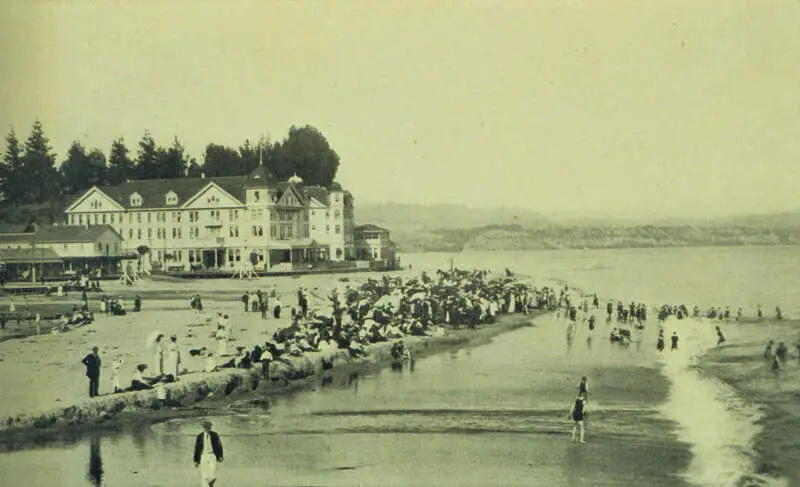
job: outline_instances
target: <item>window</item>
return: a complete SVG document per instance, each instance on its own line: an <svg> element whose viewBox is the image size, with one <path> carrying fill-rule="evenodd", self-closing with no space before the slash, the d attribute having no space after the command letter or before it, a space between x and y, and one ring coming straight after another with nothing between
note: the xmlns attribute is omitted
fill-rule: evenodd
<svg viewBox="0 0 800 487"><path fill-rule="evenodd" d="M335 229L335 233L338 234L342 233L341 232L341 227L340 225L336 225Z"/></svg>
<svg viewBox="0 0 800 487"><path fill-rule="evenodd" d="M337 209L334 214L334 218L338 219L340 216L340 211Z"/></svg>
<svg viewBox="0 0 800 487"><path fill-rule="evenodd" d="M277 225L274 223L273 222L270 226L270 235L272 238L276 238L277 236Z"/></svg>
<svg viewBox="0 0 800 487"><path fill-rule="evenodd" d="M143 230L139 229L137 231L137 239L141 240L142 238L142 231Z"/></svg>
<svg viewBox="0 0 800 487"><path fill-rule="evenodd" d="M129 229L129 240L132 240L134 235L134 233L133 229Z"/></svg>
<svg viewBox="0 0 800 487"><path fill-rule="evenodd" d="M315 212L313 209L311 212L311 216L315 216Z"/></svg>
<svg viewBox="0 0 800 487"><path fill-rule="evenodd" d="M260 201L260 192L258 191L254 191L254 198L256 202Z"/></svg>
<svg viewBox="0 0 800 487"><path fill-rule="evenodd" d="M128 223L131 224L133 223L133 215L134 214L130 213L128 215Z"/></svg>
<svg viewBox="0 0 800 487"><path fill-rule="evenodd" d="M142 205L142 198L138 193L135 193L131 194L129 199L130 203L130 206L134 207L138 207Z"/></svg>
<svg viewBox="0 0 800 487"><path fill-rule="evenodd" d="M137 223L141 223L142 221L142 215L141 213L137 213L136 218L137 216Z"/></svg>
<svg viewBox="0 0 800 487"><path fill-rule="evenodd" d="M177 259L178 261L182 261L182 252L183 251L179 250L177 252ZM180 232L179 233L180 235Z"/></svg>
<svg viewBox="0 0 800 487"><path fill-rule="evenodd" d="M113 212L110 216L110 223L113 224L115 223L115 215Z"/></svg>
<svg viewBox="0 0 800 487"><path fill-rule="evenodd" d="M102 224L104 224L104 226L107 222L107 216L106 214L102 214Z"/></svg>
<svg viewBox="0 0 800 487"><path fill-rule="evenodd" d="M78 223L79 225L83 225L83 215L78 215Z"/></svg>
<svg viewBox="0 0 800 487"><path fill-rule="evenodd" d="M172 231L172 238L175 239L179 239L181 236L181 229L179 228L173 228Z"/></svg>
<svg viewBox="0 0 800 487"><path fill-rule="evenodd" d="M147 237L148 239L152 239L152 230L153 229L149 228L147 230Z"/></svg>
<svg viewBox="0 0 800 487"><path fill-rule="evenodd" d="M177 205L178 199L177 194L173 191L169 191L166 195L165 199L166 205L171 206Z"/></svg>
<svg viewBox="0 0 800 487"><path fill-rule="evenodd" d="M233 238L234 237L239 237L239 233L238 226L231 226L229 229L229 236Z"/></svg>
<svg viewBox="0 0 800 487"><path fill-rule="evenodd" d="M147 223L151 223L152 219L152 214L148 212L147 215Z"/></svg>
<svg viewBox="0 0 800 487"><path fill-rule="evenodd" d="M329 233L330 233L330 225L327 225L326 228L326 232Z"/></svg>
<svg viewBox="0 0 800 487"><path fill-rule="evenodd" d="M97 245L97 249L98 251L102 251L103 245L102 243L98 242Z"/></svg>

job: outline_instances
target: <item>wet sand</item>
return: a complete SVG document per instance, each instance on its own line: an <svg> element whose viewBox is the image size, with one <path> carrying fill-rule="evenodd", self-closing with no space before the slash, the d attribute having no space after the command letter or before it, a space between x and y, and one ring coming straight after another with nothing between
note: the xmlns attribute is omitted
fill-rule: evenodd
<svg viewBox="0 0 800 487"><path fill-rule="evenodd" d="M731 386L737 393L751 403L759 405L761 418L756 422L763 430L755 437L754 448L757 454L755 465L757 473L782 479L782 485L800 485L800 442L797 437L800 427L800 410L797 403L800 386L800 367L795 346L798 342L798 328L800 320L765 320L761 322L749 322L731 326L736 328L734 339L728 338L727 345L715 349L706 354L700 365L705 372L712 374ZM783 340L789 348L788 358L783 369L777 373L772 370L771 363L764 358L764 349L771 338L777 344Z"/></svg>

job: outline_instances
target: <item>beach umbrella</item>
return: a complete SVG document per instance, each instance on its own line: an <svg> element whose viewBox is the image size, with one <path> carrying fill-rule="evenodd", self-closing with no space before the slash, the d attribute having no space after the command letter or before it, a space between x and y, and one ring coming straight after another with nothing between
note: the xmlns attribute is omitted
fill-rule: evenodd
<svg viewBox="0 0 800 487"><path fill-rule="evenodd" d="M376 306L386 306L391 305L396 308L400 306L401 296L395 295L385 295L376 302Z"/></svg>

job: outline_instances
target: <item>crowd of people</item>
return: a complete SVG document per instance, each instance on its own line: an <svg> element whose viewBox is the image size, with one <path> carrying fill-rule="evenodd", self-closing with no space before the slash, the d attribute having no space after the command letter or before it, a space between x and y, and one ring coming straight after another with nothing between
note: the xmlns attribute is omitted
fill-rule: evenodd
<svg viewBox="0 0 800 487"><path fill-rule="evenodd" d="M434 278L424 273L416 278L407 279L385 276L380 279L370 279L358 287L345 286L343 290L335 289L327 296L325 305L314 309L309 308L308 289L298 289L297 306L292 308L292 318L290 326L280 328L273 334L271 339L239 354L221 366L248 368L259 362L266 374L270 362L309 353L335 349L347 350L352 357L365 356L369 344L402 339L407 336L434 336L443 334L446 326L455 329L463 327L474 328L482 324L492 323L499 314L526 313L549 303L550 290L546 288L539 290L512 277L490 279L487 271L454 270L450 272L439 271ZM243 301L249 310L259 309L266 300L279 298L256 293ZM407 350L400 340L392 349L392 355L397 359L408 358ZM260 304L258 308L247 306L254 301Z"/></svg>

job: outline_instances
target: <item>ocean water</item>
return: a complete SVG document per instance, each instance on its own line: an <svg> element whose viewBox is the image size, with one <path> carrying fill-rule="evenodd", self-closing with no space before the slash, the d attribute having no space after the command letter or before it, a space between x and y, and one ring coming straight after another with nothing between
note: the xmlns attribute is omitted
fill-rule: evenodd
<svg viewBox="0 0 800 487"><path fill-rule="evenodd" d="M337 378L333 383L320 382L314 390L272 400L268 408L255 397L237 402L211 416L226 448L226 459L220 470L219 486L376 485L686 486L781 485L780 480L756 477L752 471L752 441L757 432L758 405L746 404L718 382L701 374L693 365L703 350L714 342L713 325L704 321L668 321L667 332L677 331L682 336L679 351L656 354L656 324L648 324L640 346L620 347L609 342L604 324L592 333L581 327L573 340L566 340L565 321L550 316L537 318L536 325L501 335L485 346L439 354L416 361L412 369L375 371ZM562 281L605 298L686 305L743 307L749 316L760 302L767 314L779 303L787 314L796 314L800 288L795 278L800 262L800 248L703 248L588 251L516 252L405 255L402 259L416 270L448 268L452 257L457 267L509 268L541 285ZM119 433L77 439L0 454L0 477L16 486L177 486L199 481L190 456L201 419L171 421ZM586 445L571 443L567 414L581 374L589 376L590 397ZM728 341L736 340L735 325L730 325Z"/></svg>

